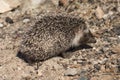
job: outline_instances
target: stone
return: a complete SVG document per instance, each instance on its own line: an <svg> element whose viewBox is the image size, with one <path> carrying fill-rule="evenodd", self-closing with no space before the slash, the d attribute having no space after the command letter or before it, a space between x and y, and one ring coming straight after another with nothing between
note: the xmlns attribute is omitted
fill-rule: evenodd
<svg viewBox="0 0 120 80"><path fill-rule="evenodd" d="M89 80L99 80L98 77L93 77Z"/></svg>
<svg viewBox="0 0 120 80"><path fill-rule="evenodd" d="M42 10L49 11L49 9L50 9L54 8L51 6L58 5L54 2L57 0L53 0L55 1L53 2L50 0L25 0L24 2L23 0L23 4L19 7L22 9L22 13L34 13L38 12Z"/></svg>
<svg viewBox="0 0 120 80"><path fill-rule="evenodd" d="M100 79L101 80L113 80L113 76L109 75L102 75Z"/></svg>
<svg viewBox="0 0 120 80"><path fill-rule="evenodd" d="M59 5L62 6L67 6L68 4L68 0L59 0Z"/></svg>
<svg viewBox="0 0 120 80"><path fill-rule="evenodd" d="M3 13L11 10L15 8L21 4L19 0L0 0L0 13Z"/></svg>
<svg viewBox="0 0 120 80"><path fill-rule="evenodd" d="M105 66L106 65L101 65L101 72L105 72L106 71Z"/></svg>
<svg viewBox="0 0 120 80"><path fill-rule="evenodd" d="M78 72L77 69L73 68L70 68L66 70L64 75L67 76L72 76L77 75Z"/></svg>
<svg viewBox="0 0 120 80"><path fill-rule="evenodd" d="M99 6L98 6L95 13L98 19L102 19L104 15L104 13L101 7Z"/></svg>
<svg viewBox="0 0 120 80"><path fill-rule="evenodd" d="M108 60L108 58L105 58L101 60L102 61L98 63L102 64L105 64Z"/></svg>
<svg viewBox="0 0 120 80"><path fill-rule="evenodd" d="M94 67L96 70L100 70L100 65L99 64L95 64Z"/></svg>
<svg viewBox="0 0 120 80"><path fill-rule="evenodd" d="M86 70L81 70L80 75L84 75L88 72Z"/></svg>
<svg viewBox="0 0 120 80"><path fill-rule="evenodd" d="M111 11L110 11L106 14L104 14L103 19L105 19L105 20L109 18L112 18L112 15L115 14Z"/></svg>
<svg viewBox="0 0 120 80"><path fill-rule="evenodd" d="M120 65L118 65L117 68L117 73L120 73Z"/></svg>
<svg viewBox="0 0 120 80"><path fill-rule="evenodd" d="M92 64L98 64L98 61L96 60L93 61L92 59Z"/></svg>
<svg viewBox="0 0 120 80"><path fill-rule="evenodd" d="M120 12L120 5L117 9L118 12Z"/></svg>
<svg viewBox="0 0 120 80"><path fill-rule="evenodd" d="M103 50L101 49L96 53L99 54L104 54Z"/></svg>
<svg viewBox="0 0 120 80"><path fill-rule="evenodd" d="M23 23L27 23L30 22L30 19L25 19L24 18Z"/></svg>
<svg viewBox="0 0 120 80"><path fill-rule="evenodd" d="M59 0L51 0L54 5L57 6L59 5Z"/></svg>
<svg viewBox="0 0 120 80"><path fill-rule="evenodd" d="M120 39L120 36L117 37Z"/></svg>
<svg viewBox="0 0 120 80"><path fill-rule="evenodd" d="M115 24L117 25L113 25L113 29L112 30L116 35L120 35L120 24Z"/></svg>
<svg viewBox="0 0 120 80"><path fill-rule="evenodd" d="M116 45L118 46L115 46L112 50L114 53L119 54L120 54L120 45Z"/></svg>
<svg viewBox="0 0 120 80"><path fill-rule="evenodd" d="M5 20L7 23L12 24L14 23L12 19L10 17L6 17Z"/></svg>
<svg viewBox="0 0 120 80"><path fill-rule="evenodd" d="M102 48L103 52L105 52L109 50L109 48L108 47L104 47Z"/></svg>
<svg viewBox="0 0 120 80"><path fill-rule="evenodd" d="M0 24L0 28L2 28L4 26L1 22Z"/></svg>
<svg viewBox="0 0 120 80"><path fill-rule="evenodd" d="M78 79L79 80L89 80L87 76L83 76Z"/></svg>

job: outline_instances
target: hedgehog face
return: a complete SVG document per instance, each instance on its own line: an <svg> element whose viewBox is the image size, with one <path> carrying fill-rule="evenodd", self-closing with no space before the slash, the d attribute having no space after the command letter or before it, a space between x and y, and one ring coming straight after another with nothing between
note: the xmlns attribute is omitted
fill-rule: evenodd
<svg viewBox="0 0 120 80"><path fill-rule="evenodd" d="M79 43L81 44L92 43L96 43L95 37L93 35L89 29L85 29L87 30L83 30L83 31L78 33L80 36Z"/></svg>
<svg viewBox="0 0 120 80"><path fill-rule="evenodd" d="M82 44L92 43L96 43L96 41L94 37L89 29L84 29L86 30L79 30L76 34L75 32L75 36L72 43L72 46L78 46Z"/></svg>

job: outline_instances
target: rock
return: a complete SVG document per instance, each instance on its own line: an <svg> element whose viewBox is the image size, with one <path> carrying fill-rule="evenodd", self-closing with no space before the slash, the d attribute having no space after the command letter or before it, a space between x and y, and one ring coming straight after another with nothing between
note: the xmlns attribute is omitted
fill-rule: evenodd
<svg viewBox="0 0 120 80"><path fill-rule="evenodd" d="M101 47L97 52L97 54L105 54L105 52L106 52L110 49L108 47L104 46L105 47Z"/></svg>
<svg viewBox="0 0 120 80"><path fill-rule="evenodd" d="M37 13L41 11L41 10L44 11L50 12L48 11L52 9L55 10L55 6L57 5L56 1L57 2L56 0L52 1L54 0L26 0L24 1L23 2L23 3L21 7L22 11L22 13L27 13L25 12L30 13Z"/></svg>
<svg viewBox="0 0 120 80"><path fill-rule="evenodd" d="M10 17L6 17L5 20L7 23L12 24L14 23L12 19Z"/></svg>
<svg viewBox="0 0 120 80"><path fill-rule="evenodd" d="M120 73L120 65L118 65L117 68L117 73Z"/></svg>
<svg viewBox="0 0 120 80"><path fill-rule="evenodd" d="M24 18L23 23L27 23L30 22L30 19L25 19Z"/></svg>
<svg viewBox="0 0 120 80"><path fill-rule="evenodd" d="M105 65L101 65L101 72L106 72L106 70Z"/></svg>
<svg viewBox="0 0 120 80"><path fill-rule="evenodd" d="M94 64L94 68L97 70L101 70L99 69L101 68L99 64Z"/></svg>
<svg viewBox="0 0 120 80"><path fill-rule="evenodd" d="M98 6L95 13L98 19L99 19L103 18L104 14L104 13L101 7L99 6Z"/></svg>
<svg viewBox="0 0 120 80"><path fill-rule="evenodd" d="M44 76L43 75L41 71L38 71L38 75L40 76Z"/></svg>
<svg viewBox="0 0 120 80"><path fill-rule="evenodd" d="M88 72L86 70L81 70L80 75L84 75Z"/></svg>
<svg viewBox="0 0 120 80"><path fill-rule="evenodd" d="M101 75L103 76L99 76L101 77L100 80L113 80L113 76L109 75Z"/></svg>
<svg viewBox="0 0 120 80"><path fill-rule="evenodd" d="M94 4L95 2L95 0L88 0L88 3Z"/></svg>
<svg viewBox="0 0 120 80"><path fill-rule="evenodd" d="M120 73L120 59L117 59L117 73Z"/></svg>
<svg viewBox="0 0 120 80"><path fill-rule="evenodd" d="M62 6L67 6L68 4L68 0L59 0L59 5Z"/></svg>
<svg viewBox="0 0 120 80"><path fill-rule="evenodd" d="M77 63L82 65L83 67L86 63L86 61L78 60Z"/></svg>
<svg viewBox="0 0 120 80"><path fill-rule="evenodd" d="M120 12L120 5L117 9L118 12Z"/></svg>
<svg viewBox="0 0 120 80"><path fill-rule="evenodd" d="M120 45L118 45L112 49L113 52L117 54L120 54Z"/></svg>
<svg viewBox="0 0 120 80"><path fill-rule="evenodd" d="M78 79L79 80L89 80L87 76L83 76Z"/></svg>
<svg viewBox="0 0 120 80"><path fill-rule="evenodd" d="M102 64L105 64L108 60L108 58L105 58L101 60L102 61L98 63Z"/></svg>
<svg viewBox="0 0 120 80"><path fill-rule="evenodd" d="M2 28L4 26L1 22L0 24L0 28Z"/></svg>
<svg viewBox="0 0 120 80"><path fill-rule="evenodd" d="M100 50L96 53L98 54L102 54L105 53L101 50Z"/></svg>
<svg viewBox="0 0 120 80"><path fill-rule="evenodd" d="M93 77L89 80L99 80L98 77Z"/></svg>
<svg viewBox="0 0 120 80"><path fill-rule="evenodd" d="M77 69L73 68L68 68L70 69L67 69L64 75L67 76L72 76L77 75L78 72Z"/></svg>
<svg viewBox="0 0 120 80"><path fill-rule="evenodd" d="M109 50L109 48L105 46L102 48L103 52L105 52Z"/></svg>
<svg viewBox="0 0 120 80"><path fill-rule="evenodd" d="M115 24L117 25L113 25L113 29L112 30L116 35L120 35L120 24Z"/></svg>
<svg viewBox="0 0 120 80"><path fill-rule="evenodd" d="M117 64L120 65L120 59L117 59Z"/></svg>
<svg viewBox="0 0 120 80"><path fill-rule="evenodd" d="M111 11L110 11L106 14L104 14L103 19L105 19L105 20L109 18L112 18L112 15L115 14Z"/></svg>
<svg viewBox="0 0 120 80"><path fill-rule="evenodd" d="M59 5L59 0L51 0L54 5L57 6Z"/></svg>
<svg viewBox="0 0 120 80"><path fill-rule="evenodd" d="M46 0L25 0L22 2L21 9L22 9L22 13L28 12L31 11L29 12L33 11L34 12L33 10L37 9L40 5L41 7L41 4L44 4Z"/></svg>
<svg viewBox="0 0 120 80"><path fill-rule="evenodd" d="M117 37L120 39L120 36Z"/></svg>
<svg viewBox="0 0 120 80"><path fill-rule="evenodd" d="M98 64L98 61L94 60L90 60L92 61L92 64Z"/></svg>
<svg viewBox="0 0 120 80"><path fill-rule="evenodd" d="M19 0L0 0L0 13L3 13L11 10L15 8L21 4Z"/></svg>

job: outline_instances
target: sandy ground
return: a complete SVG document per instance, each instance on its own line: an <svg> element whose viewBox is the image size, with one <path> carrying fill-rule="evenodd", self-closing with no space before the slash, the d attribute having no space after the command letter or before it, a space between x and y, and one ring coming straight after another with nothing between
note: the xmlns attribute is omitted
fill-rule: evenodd
<svg viewBox="0 0 120 80"><path fill-rule="evenodd" d="M106 9L104 9L105 14L108 14L110 10L111 11L113 12L113 15L112 15L106 19L99 19L94 15L96 7L96 3L93 4L89 3L79 3L81 4L78 8L74 10L74 8L70 7L67 12L70 13L74 14L75 13L79 14L79 16L85 18L89 23L91 31L95 34L97 42L97 43L90 45L93 47L87 49L87 48L75 51L73 56L70 58L54 57L43 62L43 64L39 67L38 71L36 68L37 68L36 64L32 65L30 65L25 62L21 59L16 56L18 51L22 36L26 30L30 25L33 25L34 21L30 15L21 15L20 12L22 12L18 9L2 14L0 14L0 23L3 24L3 27L0 27L0 80L120 80L120 29L120 15L118 10L116 11L112 11L111 8L118 8L115 3L110 3L102 4L101 7ZM6 17L10 17L13 21L13 23L9 22L11 20L6 21ZM31 20L29 21L24 22L25 18Z"/></svg>

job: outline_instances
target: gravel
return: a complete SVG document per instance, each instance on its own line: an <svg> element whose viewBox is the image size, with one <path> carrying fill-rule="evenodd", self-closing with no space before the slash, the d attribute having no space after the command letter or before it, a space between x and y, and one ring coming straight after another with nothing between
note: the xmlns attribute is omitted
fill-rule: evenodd
<svg viewBox="0 0 120 80"><path fill-rule="evenodd" d="M80 0L80 2L75 2L71 4L66 4L69 6L61 6L61 9L59 6L55 7L58 8L59 7L58 12L68 12L71 14L75 14L85 19L88 24L88 26L92 32L95 36L97 41L95 44L87 44L92 47L86 48L81 48L76 50L71 58L63 58L59 56L51 58L45 61L43 61L41 66L39 66L38 70L39 71L35 70L36 64L30 65L29 65L25 62L17 57L16 56L19 45L20 44L22 35L27 31L28 27L33 25L34 19L35 18L41 17L41 15L46 15L43 13L48 11L44 11L38 14L34 14L36 16L24 14L26 15L20 15L21 10L17 9L15 10L18 10L18 13L14 13L17 11L13 11L10 13L0 14L0 28L1 26L0 30L0 80L23 80L27 79L32 80L80 80L119 80L120 78L120 74L119 76L120 70L120 22L119 7L117 3L118 0L98 0ZM104 13L104 15L108 15L106 17L102 16L103 18L98 19L98 18L95 14L96 9L98 4L101 9ZM65 1L67 0L63 0L61 1ZM112 10L115 9L116 7L116 10ZM73 0L76 1L78 0ZM45 9L47 8L42 8Z"/></svg>

